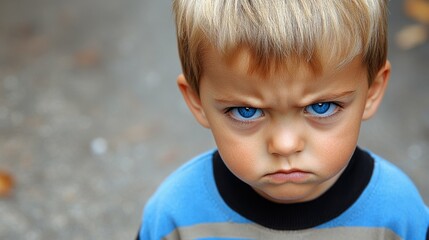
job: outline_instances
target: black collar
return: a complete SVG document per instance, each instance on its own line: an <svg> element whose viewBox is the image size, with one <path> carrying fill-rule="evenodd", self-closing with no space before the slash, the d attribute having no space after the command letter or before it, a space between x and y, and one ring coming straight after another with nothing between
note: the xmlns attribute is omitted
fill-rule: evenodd
<svg viewBox="0 0 429 240"><path fill-rule="evenodd" d="M258 194L248 185L240 180L231 173L222 160L218 152L214 153L213 158L214 174L217 187L220 194L228 206L244 217L252 221L268 228L279 230L296 230L314 227L330 220L338 216L350 207L358 198L370 181L374 166L374 159L367 153L357 147L348 165L336 183L326 192L315 200L301 203L287 204L281 204L272 202L262 197Z"/></svg>

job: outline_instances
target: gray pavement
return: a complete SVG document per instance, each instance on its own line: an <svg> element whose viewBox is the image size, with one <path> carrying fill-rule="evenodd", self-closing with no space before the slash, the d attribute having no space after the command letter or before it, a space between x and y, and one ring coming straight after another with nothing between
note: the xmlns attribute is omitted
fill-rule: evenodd
<svg viewBox="0 0 429 240"><path fill-rule="evenodd" d="M0 239L133 239L139 227L142 207L161 180L181 164L199 152L214 147L210 134L193 120L176 88L175 79L180 72L170 5L170 1L128 0L38 0L2 0L0 4L0 170L7 171L13 175L16 183L11 196L0 198ZM402 10L402 1L391 1L390 39L391 37L390 57L393 67L391 82L385 100L377 117L364 124L359 145L371 149L398 165L414 180L427 204L429 200L429 43L407 51L399 49L393 42L394 35L402 28L415 22L405 16Z"/></svg>

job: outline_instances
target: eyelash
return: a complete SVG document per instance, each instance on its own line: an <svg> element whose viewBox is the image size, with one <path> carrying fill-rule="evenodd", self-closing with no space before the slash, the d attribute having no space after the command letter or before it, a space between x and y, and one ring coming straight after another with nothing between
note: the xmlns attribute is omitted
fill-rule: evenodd
<svg viewBox="0 0 429 240"><path fill-rule="evenodd" d="M342 103L338 102L332 102L326 101L328 102L321 102L308 105L303 108L303 112L308 115L312 118L323 120L326 119L326 120L333 117L343 110L344 107ZM225 109L224 114L234 121L241 124L250 124L254 122L260 118L261 117L265 116L264 112L262 109L250 107L248 106L239 106L237 107L229 107ZM237 110L240 108L244 108L255 109L261 111L261 116L255 119L246 120L242 119L238 119L237 117L234 117L232 111ZM335 108L332 113L327 116L320 116L314 115L308 112L307 108L308 108L317 104L333 104ZM330 106L329 106L328 110L332 107Z"/></svg>
<svg viewBox="0 0 429 240"><path fill-rule="evenodd" d="M228 117L229 118L237 123L242 124L244 125L253 123L258 119L261 117L265 116L264 111L258 108L248 107L238 106L240 107L230 107L226 108L224 112ZM255 109L261 111L261 116L256 119L245 120L243 119L241 120L236 117L235 117L232 115L234 110L238 110L240 108L244 108Z"/></svg>
<svg viewBox="0 0 429 240"><path fill-rule="evenodd" d="M305 107L304 108L304 113L310 115L310 117L318 119L328 119L335 116L337 114L344 108L343 104L342 104L338 102L321 102L317 103L311 104ZM332 113L328 114L326 115L328 116L320 116L326 114L326 112L325 113L321 113L319 116L311 113L306 109L319 104L331 104L326 111L327 111L332 107L330 106L334 105L335 108ZM314 108L313 111L315 111Z"/></svg>

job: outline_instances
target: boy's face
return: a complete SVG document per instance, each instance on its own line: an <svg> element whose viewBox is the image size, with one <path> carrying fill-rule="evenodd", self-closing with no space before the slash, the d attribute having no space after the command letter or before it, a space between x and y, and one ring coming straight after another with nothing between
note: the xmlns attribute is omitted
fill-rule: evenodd
<svg viewBox="0 0 429 240"><path fill-rule="evenodd" d="M178 83L187 103L197 120L204 126L211 129L221 156L230 171L264 197L272 201L282 203L291 203L308 201L317 198L333 185L347 165L356 147L361 121L370 117L374 114L380 102L385 89L390 70L389 63L380 71L373 85L368 87L365 69L358 58L338 71L327 70L316 76L306 67L301 67L291 74L286 71L280 71L265 78L257 74L248 75L248 54L244 51L232 62L226 62L216 51L212 50L205 55L199 96L191 89L183 76L179 76Z"/></svg>

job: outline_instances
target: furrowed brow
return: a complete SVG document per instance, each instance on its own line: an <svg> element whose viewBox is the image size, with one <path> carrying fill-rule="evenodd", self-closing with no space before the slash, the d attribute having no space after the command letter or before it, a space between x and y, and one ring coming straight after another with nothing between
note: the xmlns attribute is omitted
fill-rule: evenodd
<svg viewBox="0 0 429 240"><path fill-rule="evenodd" d="M355 94L357 92L355 91L345 91L345 92L329 94L318 97L315 98L315 101L318 102L332 101L338 99L344 98Z"/></svg>

